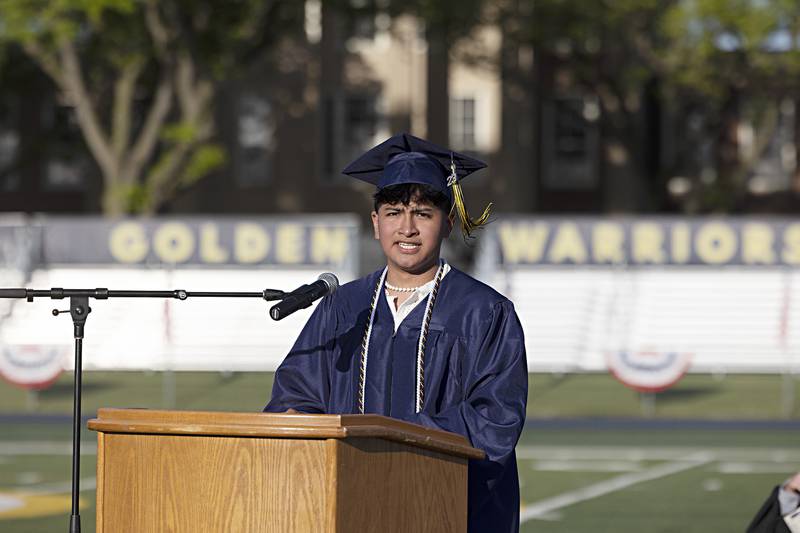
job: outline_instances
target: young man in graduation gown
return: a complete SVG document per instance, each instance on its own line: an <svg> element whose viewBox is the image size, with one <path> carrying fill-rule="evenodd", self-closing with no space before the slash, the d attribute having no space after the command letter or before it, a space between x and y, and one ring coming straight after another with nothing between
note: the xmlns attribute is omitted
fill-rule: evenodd
<svg viewBox="0 0 800 533"><path fill-rule="evenodd" d="M470 461L468 475L469 532L513 532L519 529L519 483L514 449L523 428L527 397L527 369L523 332L511 302L496 291L452 267L439 257L442 240L450 234L456 211L466 235L487 221L488 209L475 221L466 214L458 181L486 164L403 133L383 142L349 165L343 172L376 185L373 231L386 257L386 268L347 284L321 301L275 375L272 397L265 410L270 412L341 413L375 413L466 436L473 446L487 452L484 460Z"/></svg>

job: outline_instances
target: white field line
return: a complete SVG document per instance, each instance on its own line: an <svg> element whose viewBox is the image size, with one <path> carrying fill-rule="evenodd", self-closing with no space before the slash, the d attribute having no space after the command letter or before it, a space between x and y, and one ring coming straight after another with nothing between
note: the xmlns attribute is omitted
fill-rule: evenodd
<svg viewBox="0 0 800 533"><path fill-rule="evenodd" d="M699 453L711 453L719 461L773 462L796 463L800 462L800 448L745 447L658 447L610 446L535 446L525 445L516 447L517 459L529 460L568 461L574 460L621 461L641 461L645 460L666 461L682 460Z"/></svg>
<svg viewBox="0 0 800 533"><path fill-rule="evenodd" d="M37 485L27 485L24 487L0 487L0 502L2 502L2 498L14 498L20 496L31 496L36 495L41 496L51 494L69 494L72 490L72 481L55 481L48 483L40 483ZM97 489L97 478L93 477L87 477L80 480L80 486L81 492Z"/></svg>
<svg viewBox="0 0 800 533"><path fill-rule="evenodd" d="M724 474L785 474L786 476L798 470L798 463L762 462L721 462L717 467L718 472Z"/></svg>
<svg viewBox="0 0 800 533"><path fill-rule="evenodd" d="M48 455L72 455L72 441L17 441L15 442L0 442L0 457L7 456ZM81 455L96 455L96 441L81 441Z"/></svg>
<svg viewBox="0 0 800 533"><path fill-rule="evenodd" d="M534 471L563 472L630 472L639 471L643 468L640 462L612 460L608 461L604 460L538 460L530 466Z"/></svg>
<svg viewBox="0 0 800 533"><path fill-rule="evenodd" d="M23 488L19 488L13 489L15 494L20 495L42 495L70 493L72 489L72 485L71 481L64 481L62 482L51 482L27 486ZM80 492L96 489L96 477L88 477L79 479Z"/></svg>
<svg viewBox="0 0 800 533"><path fill-rule="evenodd" d="M20 498L8 495L0 494L0 514L20 507L24 506L24 500L20 499Z"/></svg>
<svg viewBox="0 0 800 533"><path fill-rule="evenodd" d="M635 472L640 471L646 466L641 462L627 462L615 460L594 460L573 459L569 460L537 460L529 462L530 470L534 472L595 472L612 473ZM721 461L712 469L721 474L784 474L800 470L800 462L739 461Z"/></svg>
<svg viewBox="0 0 800 533"><path fill-rule="evenodd" d="M714 456L708 453L697 453L682 460L657 466L640 472L630 473L606 480L572 491L561 494L557 496L536 502L522 509L520 515L520 523L530 520L576 503L599 497L631 486L645 481L649 481L707 464L714 460Z"/></svg>

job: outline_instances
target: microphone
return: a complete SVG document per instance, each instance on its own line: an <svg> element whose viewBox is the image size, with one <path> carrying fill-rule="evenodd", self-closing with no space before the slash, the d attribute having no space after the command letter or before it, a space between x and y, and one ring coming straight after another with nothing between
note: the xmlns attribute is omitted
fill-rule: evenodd
<svg viewBox="0 0 800 533"><path fill-rule="evenodd" d="M336 276L331 273L324 273L319 276L318 280L311 284L303 285L292 292L280 302L272 307L269 312L271 319L278 321L299 310L310 306L314 301L334 292L339 286L339 282Z"/></svg>

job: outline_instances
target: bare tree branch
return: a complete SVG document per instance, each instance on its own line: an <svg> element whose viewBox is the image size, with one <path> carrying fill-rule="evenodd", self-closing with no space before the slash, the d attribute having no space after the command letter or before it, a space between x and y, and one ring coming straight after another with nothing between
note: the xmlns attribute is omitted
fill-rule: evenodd
<svg viewBox="0 0 800 533"><path fill-rule="evenodd" d="M58 46L58 55L63 67L62 88L66 97L75 108L78 121L84 133L87 143L103 173L104 180L107 182L115 180L119 170L117 161L109 145L109 140L100 123L90 97L86 89L78 56L71 42L67 39L62 39Z"/></svg>
<svg viewBox="0 0 800 533"><path fill-rule="evenodd" d="M170 38L169 32L163 23L158 12L157 2L154 0L147 0L145 7L145 16L146 26L154 43L157 55L163 62L168 55L169 45Z"/></svg>
<svg viewBox="0 0 800 533"><path fill-rule="evenodd" d="M111 144L116 158L121 161L128 148L131 132L131 112L133 104L133 98L136 82L141 72L143 65L142 61L136 60L125 65L121 70L120 75L116 81L114 87L111 132Z"/></svg>
<svg viewBox="0 0 800 533"><path fill-rule="evenodd" d="M199 81L195 75L195 66L191 57L187 54L181 53L178 58L176 68L175 83L178 100L184 120L192 123L196 123L202 114L206 112L206 108L213 93L213 88L211 83L206 80Z"/></svg>
<svg viewBox="0 0 800 533"><path fill-rule="evenodd" d="M161 159L146 177L146 183L149 193L144 211L152 215L162 202L170 193L178 188L178 183L177 176L188 155L196 143L190 142L185 142L173 146Z"/></svg>
<svg viewBox="0 0 800 533"><path fill-rule="evenodd" d="M165 74L157 88L154 100L147 114L144 125L125 163L126 169L126 180L132 180L139 176L143 167L152 154L159 139L159 135L172 105L172 86Z"/></svg>
<svg viewBox="0 0 800 533"><path fill-rule="evenodd" d="M179 189L217 163L213 152L197 152L214 136L215 126L213 108L216 74L239 67L248 60L260 59L264 49L302 27L302 4L280 0L238 3L213 2L199 7L189 3L142 0L128 10L105 2L98 12L93 7L68 3L43 19L37 5L20 0L21 16L45 25L34 35L19 31L15 38L40 69L54 81L63 99L73 107L83 138L103 177L103 209L108 214L120 214L143 207L152 212ZM147 106L142 112L141 128L136 94L146 94ZM88 77L97 75L99 88Z"/></svg>
<svg viewBox="0 0 800 533"><path fill-rule="evenodd" d="M56 59L52 54L47 53L41 48L37 42L33 41L28 41L23 44L24 50L58 86L63 86L63 72Z"/></svg>

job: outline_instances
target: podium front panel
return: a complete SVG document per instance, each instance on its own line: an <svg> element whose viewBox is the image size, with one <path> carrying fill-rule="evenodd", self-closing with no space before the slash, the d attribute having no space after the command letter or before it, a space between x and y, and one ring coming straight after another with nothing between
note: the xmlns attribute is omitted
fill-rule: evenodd
<svg viewBox="0 0 800 533"><path fill-rule="evenodd" d="M482 457L483 453L468 446L463 437L373 415L290 415L102 409L88 427L98 432L97 481L97 533L193 533L204 532L349 533L356 532L403 533L461 533L467 530L467 460Z"/></svg>
<svg viewBox="0 0 800 533"><path fill-rule="evenodd" d="M399 443L378 439L347 439L331 441L336 448L336 532L395 532L436 533L467 532L467 459Z"/></svg>
<svg viewBox="0 0 800 533"><path fill-rule="evenodd" d="M328 531L320 515L330 506L327 500L331 465L326 459L326 440L254 439L197 436L190 438L166 435L125 435L105 434L103 486L98 485L98 500L102 499L103 513L98 518L98 533L169 532L303 532Z"/></svg>

